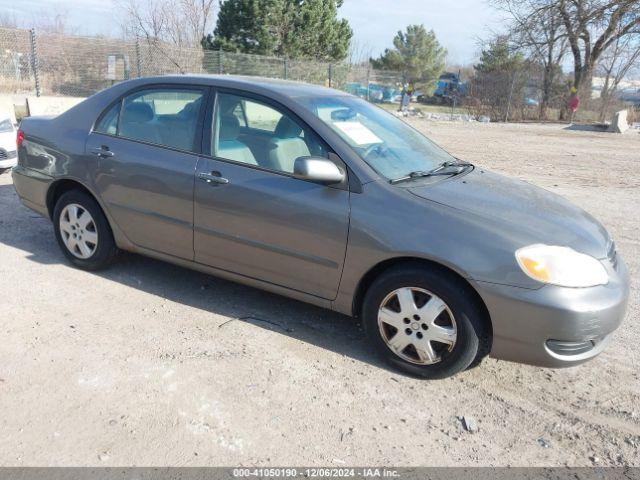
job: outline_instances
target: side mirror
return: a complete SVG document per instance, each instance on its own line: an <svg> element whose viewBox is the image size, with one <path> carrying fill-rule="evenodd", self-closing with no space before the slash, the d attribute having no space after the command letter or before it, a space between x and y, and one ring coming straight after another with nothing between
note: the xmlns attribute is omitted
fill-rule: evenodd
<svg viewBox="0 0 640 480"><path fill-rule="evenodd" d="M345 175L338 167L335 163L328 159L321 157L308 157L300 157L295 160L293 176L299 179L311 181L328 185L340 183L345 179Z"/></svg>

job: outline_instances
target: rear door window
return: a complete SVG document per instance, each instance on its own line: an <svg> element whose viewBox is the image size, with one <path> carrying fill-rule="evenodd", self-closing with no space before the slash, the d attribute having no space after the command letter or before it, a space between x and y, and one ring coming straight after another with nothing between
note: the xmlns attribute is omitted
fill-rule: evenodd
<svg viewBox="0 0 640 480"><path fill-rule="evenodd" d="M120 102L105 113L96 126L96 131L135 140L193 152L197 152L198 131L200 115L205 103L205 90L167 87L139 91L127 96Z"/></svg>

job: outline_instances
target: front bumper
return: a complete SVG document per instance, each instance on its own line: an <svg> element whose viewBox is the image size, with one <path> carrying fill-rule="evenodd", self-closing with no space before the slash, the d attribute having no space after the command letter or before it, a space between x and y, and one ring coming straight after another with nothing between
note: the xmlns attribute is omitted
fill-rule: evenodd
<svg viewBox="0 0 640 480"><path fill-rule="evenodd" d="M17 157L13 157L15 158L1 159L0 160L0 169L2 169L2 170L14 167L17 163Z"/></svg>
<svg viewBox="0 0 640 480"><path fill-rule="evenodd" d="M478 282L476 286L489 311L493 328L493 342L491 356L500 359L553 368L573 366L584 362L600 354L610 341L612 332L619 326L625 315L629 293L629 280L627 268L619 256L615 262L603 261L611 279L607 285L587 288L569 288L547 285L535 290Z"/></svg>

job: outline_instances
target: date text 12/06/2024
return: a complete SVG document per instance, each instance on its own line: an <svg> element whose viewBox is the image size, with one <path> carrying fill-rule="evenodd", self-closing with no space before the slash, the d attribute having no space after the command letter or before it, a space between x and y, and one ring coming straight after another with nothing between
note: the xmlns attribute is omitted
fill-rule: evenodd
<svg viewBox="0 0 640 480"><path fill-rule="evenodd" d="M238 478L246 477L273 478L293 478L297 477L312 478L396 478L400 477L400 473L396 469L376 468L305 468L301 469L291 468L249 468L233 469L233 477Z"/></svg>

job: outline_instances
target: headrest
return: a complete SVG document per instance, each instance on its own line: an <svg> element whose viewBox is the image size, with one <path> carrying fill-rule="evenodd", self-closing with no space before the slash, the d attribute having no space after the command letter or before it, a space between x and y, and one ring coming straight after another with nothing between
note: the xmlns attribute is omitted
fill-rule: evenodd
<svg viewBox="0 0 640 480"><path fill-rule="evenodd" d="M182 117L183 118L197 113L200 108L201 101L201 97L196 100L193 101L186 104L180 112L178 112L178 116Z"/></svg>
<svg viewBox="0 0 640 480"><path fill-rule="evenodd" d="M219 141L223 141L236 140L240 133L240 125L238 119L233 115L222 115L219 130L220 128L219 137Z"/></svg>
<svg viewBox="0 0 640 480"><path fill-rule="evenodd" d="M232 115L234 110L240 105L240 99L234 95L220 94L217 98L217 107L220 112L222 116L227 115Z"/></svg>
<svg viewBox="0 0 640 480"><path fill-rule="evenodd" d="M292 138L299 137L302 132L302 128L288 117L284 116L279 120L274 133L276 137L281 138Z"/></svg>
<svg viewBox="0 0 640 480"><path fill-rule="evenodd" d="M154 117L154 113L152 107L146 103L142 102L133 102L125 106L123 114L123 121L127 122L131 122L142 123L151 121Z"/></svg>

